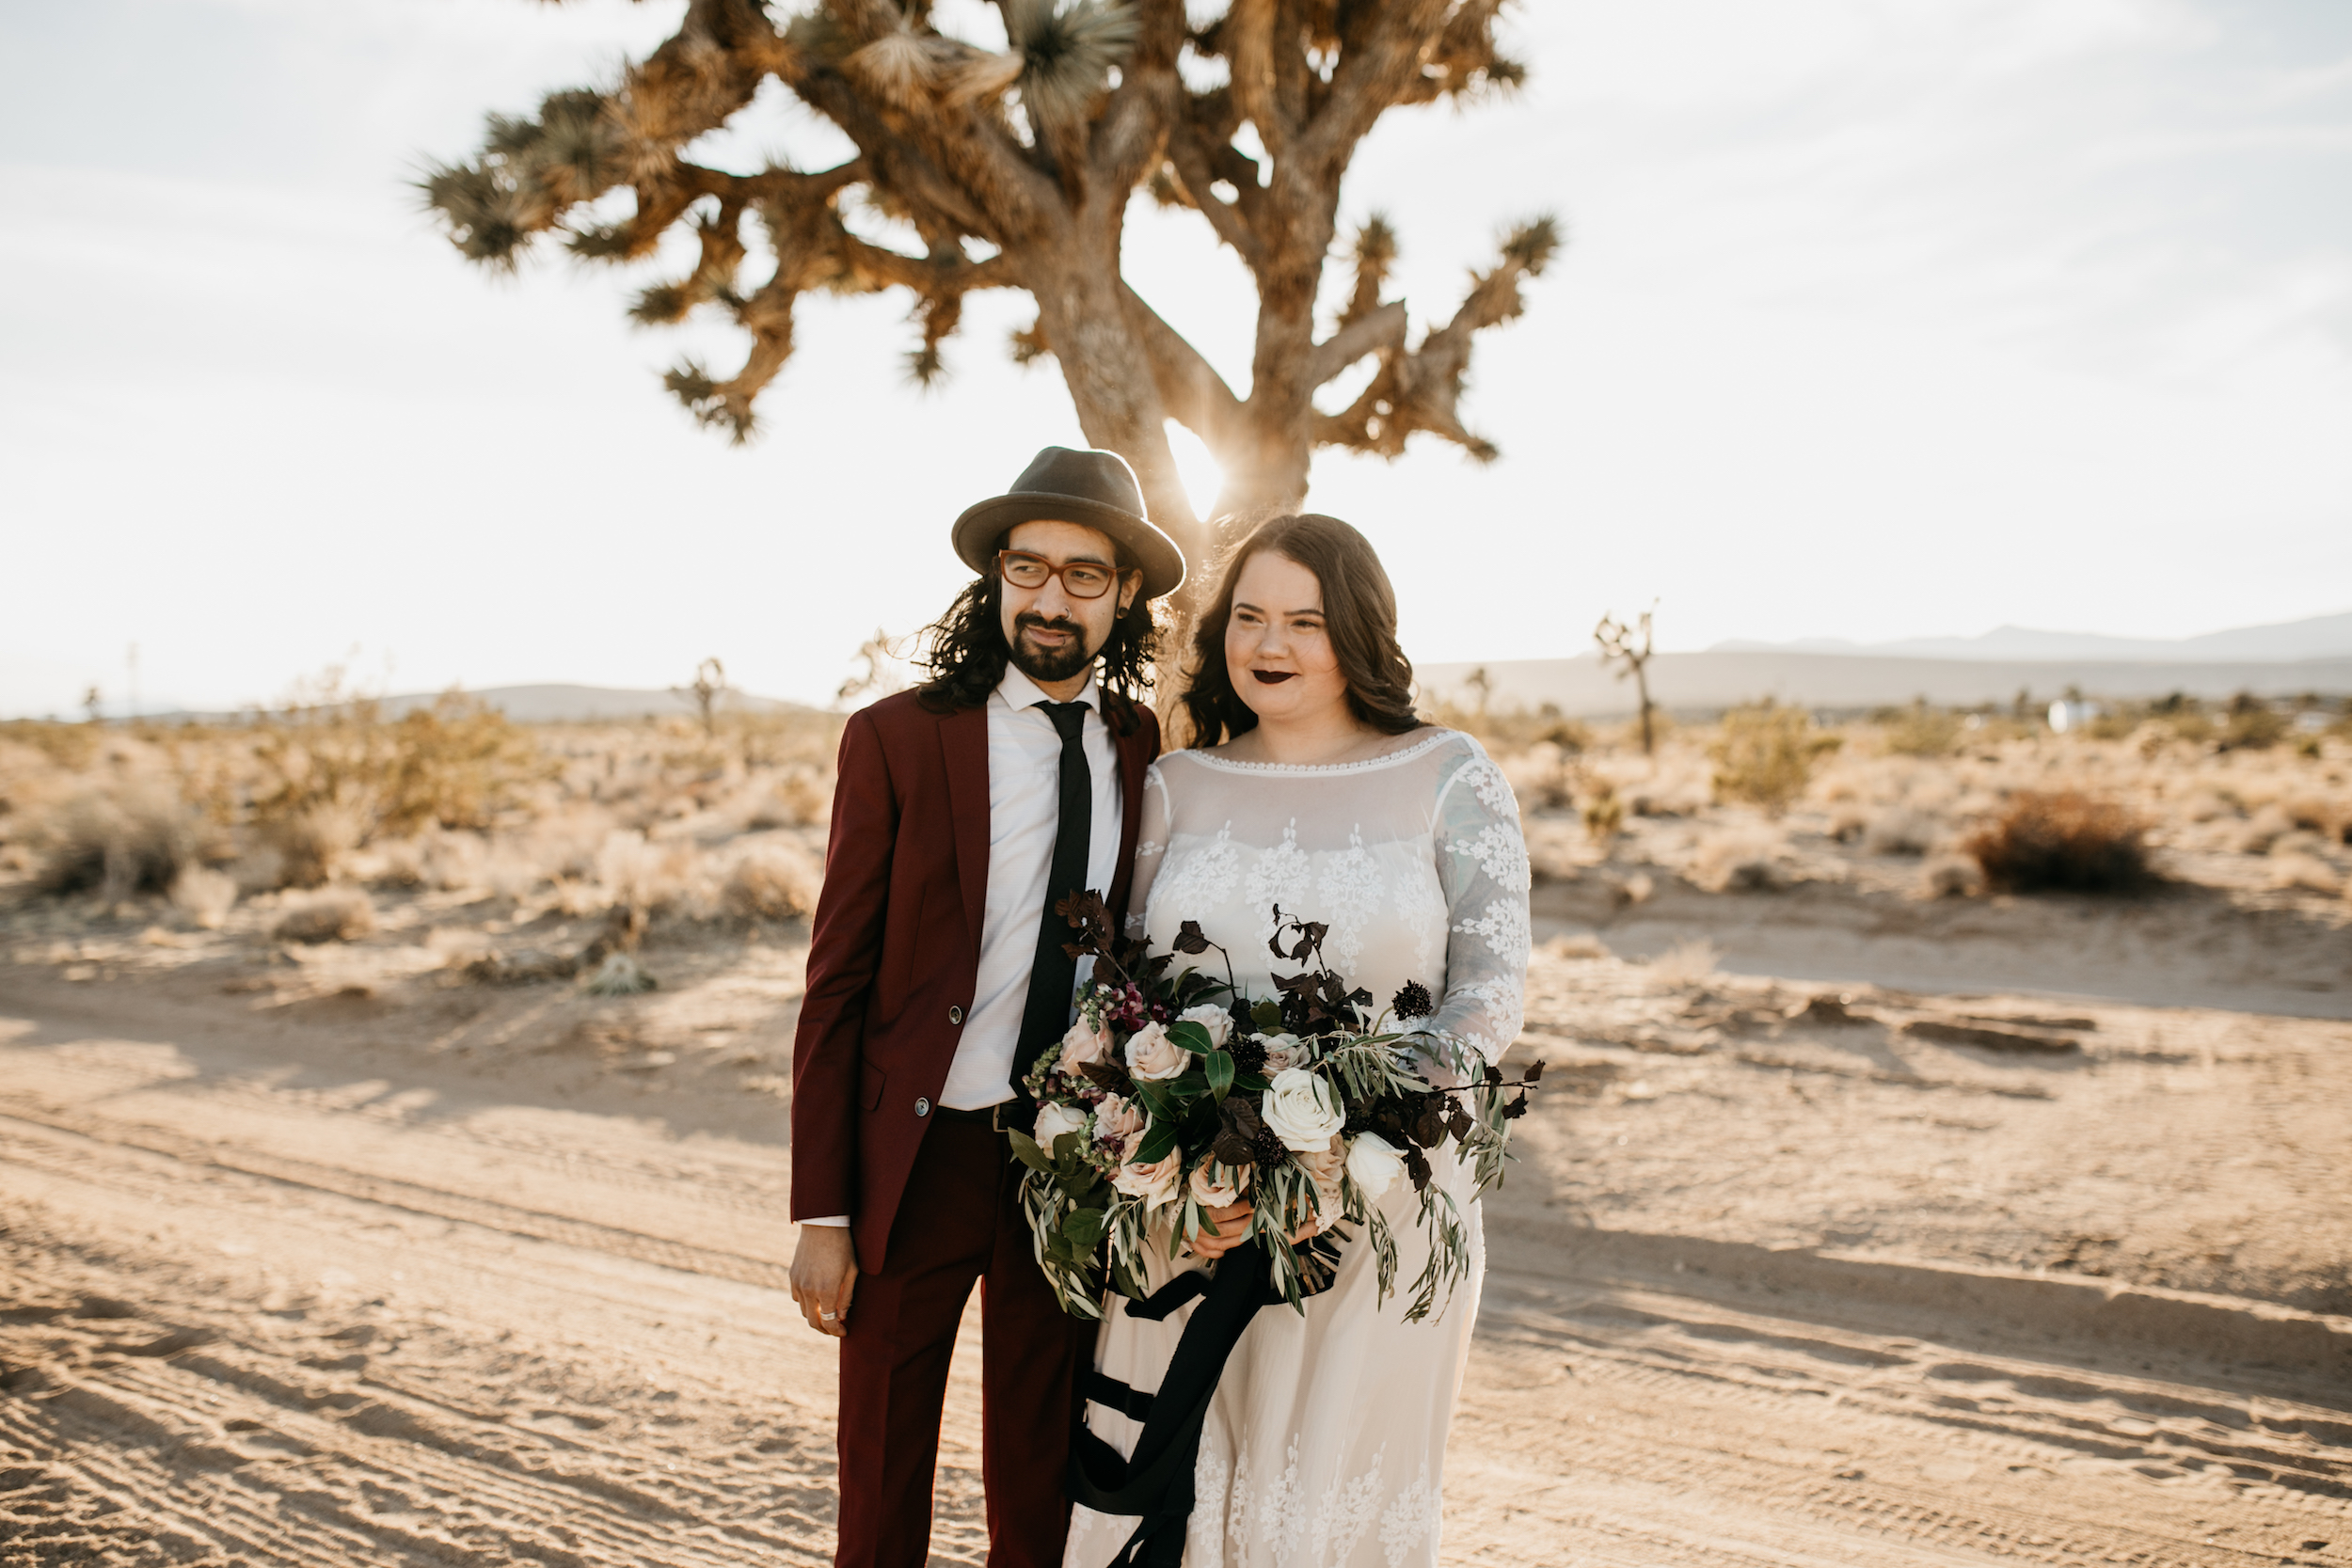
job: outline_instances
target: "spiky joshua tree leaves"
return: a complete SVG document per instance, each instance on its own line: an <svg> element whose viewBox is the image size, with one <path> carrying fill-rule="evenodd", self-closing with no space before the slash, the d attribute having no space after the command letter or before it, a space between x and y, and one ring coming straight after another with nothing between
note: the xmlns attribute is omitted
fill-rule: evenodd
<svg viewBox="0 0 2352 1568"><path fill-rule="evenodd" d="M748 334L749 354L730 374L684 362L665 381L696 418L742 440L754 431L755 402L788 359L800 296L906 289L914 298L913 374L930 381L971 291L1020 289L1035 299L1036 322L1013 336L1016 359L1057 358L1089 441L1124 453L1188 549L1201 543L1164 436L1170 416L1203 438L1228 475L1218 510L1302 499L1317 445L1393 456L1422 431L1490 459L1495 448L1465 428L1456 410L1475 335L1520 313L1522 281L1542 272L1560 243L1549 217L1518 227L1447 321L1414 331L1404 301L1387 296L1398 239L1377 216L1340 245L1340 187L1357 148L1385 112L1515 87L1524 71L1498 53L1494 24L1506 0L1232 0L1206 21L1184 0L995 0L1009 46L1002 53L943 34L922 0L691 0L678 33L607 87L554 93L530 119L494 115L475 161L433 168L422 186L463 254L508 269L544 234L588 261L638 262L681 225L699 242L691 272L643 290L631 314L649 325L717 309ZM1243 398L1120 277L1120 238L1131 194L1197 212L1248 267L1260 299L1248 396ZM771 78L846 135L858 154L834 167L730 173L691 157L691 143L738 116ZM1334 322L1315 320L1326 265L1338 256L1354 283ZM1344 408L1318 407L1316 394L1370 359L1370 380ZM880 243L859 208L890 220L900 243Z"/></svg>

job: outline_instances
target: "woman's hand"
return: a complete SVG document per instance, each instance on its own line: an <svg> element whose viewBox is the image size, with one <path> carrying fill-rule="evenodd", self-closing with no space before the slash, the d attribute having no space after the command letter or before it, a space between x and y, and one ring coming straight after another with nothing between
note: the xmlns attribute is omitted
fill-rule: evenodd
<svg viewBox="0 0 2352 1568"><path fill-rule="evenodd" d="M1204 1210L1203 1215L1216 1226L1217 1234L1212 1236L1204 1229L1190 1240L1189 1250L1205 1260L1214 1261L1249 1238L1252 1233L1253 1205L1245 1200L1227 1207Z"/></svg>

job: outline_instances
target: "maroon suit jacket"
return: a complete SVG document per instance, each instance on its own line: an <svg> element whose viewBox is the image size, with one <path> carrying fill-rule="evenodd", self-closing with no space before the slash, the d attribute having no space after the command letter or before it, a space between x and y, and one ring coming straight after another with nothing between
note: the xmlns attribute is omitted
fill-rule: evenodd
<svg viewBox="0 0 2352 1568"><path fill-rule="evenodd" d="M933 712L910 691L883 699L850 717L841 741L824 882L813 926L805 993L796 1031L791 1111L792 1218L850 1214L860 1270L880 1271L901 1193L930 1118L915 1107L935 1105L975 995L992 837L986 708ZM1121 779L1122 828L1110 906L1122 911L1130 884L1145 770L1160 750L1156 717L1138 705L1133 733L1114 738Z"/></svg>

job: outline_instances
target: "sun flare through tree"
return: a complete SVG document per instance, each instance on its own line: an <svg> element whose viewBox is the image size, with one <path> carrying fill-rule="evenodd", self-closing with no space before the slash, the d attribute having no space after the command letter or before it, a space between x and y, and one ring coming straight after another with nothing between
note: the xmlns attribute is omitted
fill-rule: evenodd
<svg viewBox="0 0 2352 1568"><path fill-rule="evenodd" d="M644 288L630 312L644 325L677 324L698 309L721 313L749 337L747 356L731 372L683 360L664 381L697 419L743 441L755 430L755 402L789 358L800 296L905 290L913 296L913 374L934 381L968 293L994 288L1027 292L1037 315L1010 342L1015 359L1056 358L1089 441L1124 454L1188 552L1205 543L1165 431L1169 419L1200 437L1225 476L1214 511L1300 501L1317 446L1396 457L1422 432L1490 460L1495 447L1464 426L1457 408L1476 334L1521 313L1523 280L1543 272L1561 242L1549 215L1518 223L1445 320L1414 324L1403 300L1387 296L1399 238L1378 215L1341 239L1341 187L1356 150L1382 115L1404 106L1469 102L1518 86L1525 69L1500 51L1495 28L1507 0L1232 0L1212 15L1183 0L994 0L1005 48L950 37L926 0L815 0L794 15L752 0L691 0L677 33L609 86L555 92L528 119L494 114L474 161L432 167L421 185L458 248L471 261L509 269L545 234L584 261L645 262L674 228L698 244L691 270ZM1199 214L1247 266L1259 299L1248 394L1241 394L1120 276L1120 248L1130 199L1137 193ZM857 154L831 167L730 173L691 156L691 144L741 115L771 78L846 135ZM1352 269L1336 311L1317 312L1327 264ZM1372 371L1343 406L1334 389L1369 359Z"/></svg>

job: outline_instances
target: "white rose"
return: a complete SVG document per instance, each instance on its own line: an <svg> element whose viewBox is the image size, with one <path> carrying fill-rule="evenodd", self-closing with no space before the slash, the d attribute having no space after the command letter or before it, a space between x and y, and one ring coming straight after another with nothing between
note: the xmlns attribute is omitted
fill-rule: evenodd
<svg viewBox="0 0 2352 1568"><path fill-rule="evenodd" d="M1265 1072L1277 1074L1299 1066L1305 1055L1303 1042L1295 1036L1286 1033L1279 1033L1261 1037L1266 1051Z"/></svg>
<svg viewBox="0 0 2352 1568"><path fill-rule="evenodd" d="M1050 1154L1057 1138L1066 1132L1086 1133L1089 1118L1083 1111L1060 1102L1049 1101L1039 1105L1033 1135L1037 1143Z"/></svg>
<svg viewBox="0 0 2352 1568"><path fill-rule="evenodd" d="M1330 1087L1322 1079L1303 1069L1293 1068L1277 1072L1262 1101L1260 1116L1289 1149L1306 1154L1326 1148L1346 1120Z"/></svg>
<svg viewBox="0 0 2352 1568"><path fill-rule="evenodd" d="M1182 1177L1182 1149L1172 1147L1167 1154L1148 1165L1130 1160L1122 1163L1112 1175L1113 1186L1121 1193L1143 1199L1149 1206L1156 1208L1166 1205L1177 1196ZM1127 1149L1130 1156L1142 1138L1137 1133Z"/></svg>
<svg viewBox="0 0 2352 1568"><path fill-rule="evenodd" d="M1365 1131L1348 1142L1346 1170L1368 1202L1376 1202L1396 1181L1405 1171L1402 1151L1375 1133Z"/></svg>
<svg viewBox="0 0 2352 1568"><path fill-rule="evenodd" d="M1188 1008L1180 1015L1180 1021L1188 1021L1200 1025L1208 1034L1213 1047L1221 1049L1226 1045L1232 1024L1232 1015L1223 1008L1210 1004Z"/></svg>
<svg viewBox="0 0 2352 1568"><path fill-rule="evenodd" d="M1082 1018L1063 1036L1057 1061L1059 1070L1076 1077L1081 1065L1090 1062L1107 1061L1109 1057L1109 1040L1106 1033L1098 1030Z"/></svg>
<svg viewBox="0 0 2352 1568"><path fill-rule="evenodd" d="M1164 1025L1153 1021L1130 1037L1125 1048L1129 1071L1137 1080L1169 1080L1180 1076L1191 1065L1191 1053L1168 1037Z"/></svg>
<svg viewBox="0 0 2352 1568"><path fill-rule="evenodd" d="M1191 1196L1205 1209L1222 1209L1237 1203L1249 1185L1250 1167L1228 1165L1211 1159L1196 1168L1188 1178Z"/></svg>

